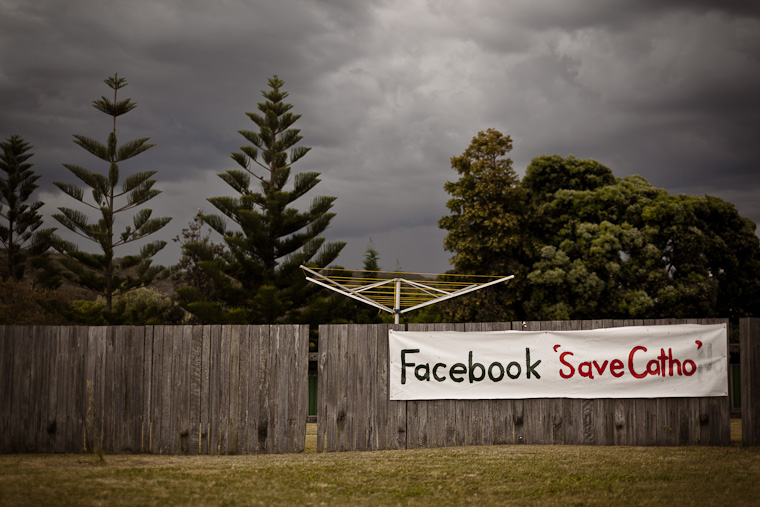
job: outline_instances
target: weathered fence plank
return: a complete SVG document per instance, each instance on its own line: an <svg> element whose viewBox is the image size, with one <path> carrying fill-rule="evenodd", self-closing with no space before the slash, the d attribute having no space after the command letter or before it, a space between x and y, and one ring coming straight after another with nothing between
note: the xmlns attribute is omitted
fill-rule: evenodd
<svg viewBox="0 0 760 507"><path fill-rule="evenodd" d="M247 454L252 452L249 446L248 418L249 410L249 397L250 383L248 379L251 374L250 340L249 327L243 327L240 332L238 370L237 376L239 385L238 394L238 413L237 452L240 454Z"/></svg>
<svg viewBox="0 0 760 507"><path fill-rule="evenodd" d="M376 353L376 366L373 370L378 372L377 379L377 392L375 401L377 409L377 449L385 449L389 448L389 424L390 420L389 411L389 380L388 339L387 326L372 326L371 328L374 332L377 346Z"/></svg>
<svg viewBox="0 0 760 507"><path fill-rule="evenodd" d="M377 450L378 446L377 442L378 438L377 430L378 428L377 409L378 375L369 375L366 381L367 385L367 394L366 398L367 408L368 426L366 435L367 437L367 450ZM366 342L366 346L367 354L365 355L366 359L365 371L376 371L378 366L377 363L377 333L371 328L367 327Z"/></svg>
<svg viewBox="0 0 760 507"><path fill-rule="evenodd" d="M11 407L11 397L13 390L10 374L12 374L12 365L11 360L13 356L12 348L13 344L11 326L4 325L0 325L0 406L7 407ZM4 410L0 412L0 427L8 429L11 415L10 410ZM0 448L9 448L9 431L0 432Z"/></svg>
<svg viewBox="0 0 760 507"><path fill-rule="evenodd" d="M221 331L219 365L219 379L218 390L219 408L217 412L219 423L219 437L217 454L229 454L229 440L231 407L230 402L232 396L230 383L231 377L231 343L233 330L233 326L222 326Z"/></svg>
<svg viewBox="0 0 760 507"><path fill-rule="evenodd" d="M203 326L192 326L191 333L189 357L190 374L189 381L189 402L188 425L189 436L188 447L188 454L195 455L201 453L201 435L202 431L201 418L202 361L203 339Z"/></svg>
<svg viewBox="0 0 760 507"><path fill-rule="evenodd" d="M348 326L346 336L347 376L343 384L346 396L345 419L346 449L360 450L358 442L361 438L360 420L362 416L362 409L360 383L361 370L362 366L360 359L361 335L362 326L353 324Z"/></svg>
<svg viewBox="0 0 760 507"><path fill-rule="evenodd" d="M248 344L249 348L248 403L247 405L248 417L247 427L246 425L248 446L245 452L254 454L260 452L258 441L259 409L260 401L259 386L260 364L260 355L259 340L261 333L261 326L248 328Z"/></svg>
<svg viewBox="0 0 760 507"><path fill-rule="evenodd" d="M18 330L26 336L21 336L21 341L15 349L14 368L14 376L13 385L17 386L13 402L12 414L19 414L11 419L14 424L13 433L17 436L14 443L13 451L18 452L28 452L27 443L27 437L26 433L29 426L30 398L30 388L31 378L29 373L31 369L32 328Z"/></svg>
<svg viewBox="0 0 760 507"><path fill-rule="evenodd" d="M202 333L201 360L200 413L200 453L206 455L211 454L211 449L210 438L211 434L209 412L211 408L211 387L210 383L211 369L211 345L214 326L204 325Z"/></svg>
<svg viewBox="0 0 760 507"><path fill-rule="evenodd" d="M93 392L92 381L90 385L90 392L88 392L87 383L82 381L82 374L80 369L82 348L82 343L87 344L88 338L88 332L86 328L71 328L68 343L67 365L66 367L69 372L67 376L66 396L68 405L66 421L66 443L65 448L66 452L81 452L83 448L82 442L88 415L93 429L94 440L93 445L102 449L103 443L103 419L104 381L100 382L100 391ZM105 353L105 340L101 340L97 351ZM103 364L99 364L102 378ZM103 358L100 362L104 362L104 353ZM90 450L94 449L91 445Z"/></svg>
<svg viewBox="0 0 760 507"><path fill-rule="evenodd" d="M147 423L149 430L149 434L147 448L148 452L155 453L159 453L159 448L161 425L161 404L162 400L161 383L163 363L163 326L154 326L151 340L152 348L151 352L152 360L152 368L149 372L151 380L150 391L151 406L147 407L148 415Z"/></svg>
<svg viewBox="0 0 760 507"><path fill-rule="evenodd" d="M740 321L741 374L742 441L744 445L760 446L760 318L745 318Z"/></svg>
<svg viewBox="0 0 760 507"><path fill-rule="evenodd" d="M191 449L191 438L194 428L191 427L191 406L192 392L191 381L193 364L191 355L193 338L193 330L192 326L187 325L180 328L182 333L179 365L181 371L177 394L180 400L178 417L179 427L179 453L184 454L195 454Z"/></svg>
<svg viewBox="0 0 760 507"><path fill-rule="evenodd" d="M327 403L328 391L327 386L330 381L328 377L328 346L327 331L323 331L324 327L320 325L318 339L318 354L317 371L318 379L322 379L317 386L317 452L321 453L325 451L325 437L328 424L327 423L328 407Z"/></svg>
<svg viewBox="0 0 760 507"><path fill-rule="evenodd" d="M240 453L238 445L239 441L238 437L239 427L239 409L240 385L239 378L240 358L241 326L238 325L234 326L229 326L230 331L229 354L229 425L227 447L225 454L236 454Z"/></svg>
<svg viewBox="0 0 760 507"><path fill-rule="evenodd" d="M400 401L389 401L389 410L391 413L389 420L388 435L390 448L395 449L403 449L407 448L407 407L406 402ZM403 329L399 325L388 326L387 330L394 330ZM388 343L386 330L386 350ZM388 372L388 378L390 378L390 372Z"/></svg>
<svg viewBox="0 0 760 507"><path fill-rule="evenodd" d="M26 439L26 450L32 452L39 452L40 422L40 414L42 407L40 403L42 395L42 386L44 380L43 354L39 353L42 349L43 338L41 337L42 331L41 326L33 326L30 338L31 342L30 353L30 363L29 377L30 381L29 392L30 401L29 406L29 415Z"/></svg>
<svg viewBox="0 0 760 507"><path fill-rule="evenodd" d="M278 407L276 406L278 389L278 378L272 375L266 382L267 389L266 393L267 419L266 425L267 429L266 438L266 446L267 452L277 452L277 436L276 425L278 414ZM269 330L269 340L268 345L264 344L267 351L268 361L268 367L271 371L276 372L278 367L278 352L279 337L280 333L278 328L271 327Z"/></svg>
<svg viewBox="0 0 760 507"><path fill-rule="evenodd" d="M275 369L277 381L274 386L275 388L273 397L275 409L275 419L273 422L273 426L275 438L275 445L278 453L284 453L287 448L288 406L288 377L290 373L290 365L291 351L287 346L290 339L292 339L291 328L284 326L278 326L275 330L277 335L276 346L276 365Z"/></svg>
<svg viewBox="0 0 760 507"><path fill-rule="evenodd" d="M325 449L330 452L338 450L338 446L337 442L338 436L338 393L340 386L339 370L341 359L339 355L339 340L337 334L331 326L320 326L320 345L327 351L326 370L326 376L320 376L320 383L324 382L327 388L326 405L326 409L327 413L326 418Z"/></svg>
<svg viewBox="0 0 760 507"><path fill-rule="evenodd" d="M159 449L161 453L173 454L177 453L177 398L174 392L174 387L177 380L178 368L179 342L181 333L177 327L164 326L164 347L162 377L162 422L161 441Z"/></svg>
<svg viewBox="0 0 760 507"><path fill-rule="evenodd" d="M58 405L56 383L58 375L58 366L57 357L59 344L53 328L45 327L45 340L48 348L46 352L46 367L48 371L48 382L45 386L47 393L47 406L44 421L44 433L42 437L44 439L43 450L51 449L55 449L57 423L56 419L57 403ZM0 338L0 343L2 342L2 338Z"/></svg>
<svg viewBox="0 0 760 507"><path fill-rule="evenodd" d="M219 455L221 447L221 438L223 422L221 422L223 406L221 402L222 380L223 370L222 372L221 361L222 327L215 325L210 328L209 369L209 434L208 453L212 455Z"/></svg>
<svg viewBox="0 0 760 507"><path fill-rule="evenodd" d="M151 428L151 408L153 392L153 383L152 376L153 362L154 328L151 326L145 328L144 339L144 362L142 366L144 393L142 411L142 417L140 447L140 453L146 453L151 452L150 442Z"/></svg>
<svg viewBox="0 0 760 507"><path fill-rule="evenodd" d="M308 376L304 376L301 381L295 382L294 391L299 394L293 401L295 405L291 405L291 418L292 424L290 428L293 433L291 445L287 452L300 452L305 448L306 436L306 419L308 414L309 396ZM294 380L300 378L299 375L308 374L309 360L309 330L307 326L294 326L297 339L294 343L296 350L294 354L295 362L295 367L290 377Z"/></svg>

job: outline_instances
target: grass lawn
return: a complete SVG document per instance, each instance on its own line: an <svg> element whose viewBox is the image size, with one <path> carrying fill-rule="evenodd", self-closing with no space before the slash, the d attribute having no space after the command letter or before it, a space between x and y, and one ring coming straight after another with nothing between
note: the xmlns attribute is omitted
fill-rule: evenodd
<svg viewBox="0 0 760 507"><path fill-rule="evenodd" d="M347 505L351 504L412 505L505 504L688 505L757 505L760 500L760 448L743 448L736 441L731 447L645 447L519 446L490 446L391 451L316 454L316 425L308 425L306 453L295 455L235 456L203 456L107 455L102 462L96 455L0 455L0 505L24 505L263 504ZM732 423L732 439L738 439L738 422Z"/></svg>

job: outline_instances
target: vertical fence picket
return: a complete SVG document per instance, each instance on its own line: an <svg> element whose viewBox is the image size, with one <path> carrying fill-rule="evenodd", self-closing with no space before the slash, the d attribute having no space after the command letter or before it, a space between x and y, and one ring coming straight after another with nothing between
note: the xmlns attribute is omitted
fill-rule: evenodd
<svg viewBox="0 0 760 507"><path fill-rule="evenodd" d="M362 326L355 324L351 324L347 326L346 343L346 375L343 385L346 396L345 415L345 432L346 438L345 449L350 451L357 450L360 430L361 406L361 387L359 353Z"/></svg>
<svg viewBox="0 0 760 507"><path fill-rule="evenodd" d="M14 361L14 349L16 344L15 335L15 326L5 325L0 326L0 355L0 406L5 408L0 414L0 452L11 452L13 429L13 422L14 418L12 410L15 387L13 380ZM62 427L56 428L60 431ZM57 413L60 414L60 407Z"/></svg>
<svg viewBox="0 0 760 507"><path fill-rule="evenodd" d="M367 413L366 450L378 450L378 430L379 424L377 413L378 382L380 377L379 373L367 375L366 384L367 394L366 399ZM366 352L365 356L366 360L364 367L366 372L378 372L377 353L377 334L374 328L368 326L366 330Z"/></svg>
<svg viewBox="0 0 760 507"><path fill-rule="evenodd" d="M238 375L238 412L237 419L238 423L237 440L237 452L241 454L250 453L248 428L249 420L249 394L250 384L249 379L251 374L250 355L250 334L252 326L245 326L241 329L239 346Z"/></svg>
<svg viewBox="0 0 760 507"><path fill-rule="evenodd" d="M269 392L270 384L269 370L271 361L270 332L270 326L260 326L258 335L259 345L259 374L258 385L259 389L258 396L259 406L257 412L258 417L257 436L259 452L264 453L274 452L270 445L270 430L269 426L270 420Z"/></svg>
<svg viewBox="0 0 760 507"><path fill-rule="evenodd" d="M188 421L188 454L195 455L201 453L201 434L202 430L201 419L202 360L203 340L203 326L196 325L191 327L190 333L189 366Z"/></svg>
<svg viewBox="0 0 760 507"><path fill-rule="evenodd" d="M202 325L201 357L200 399L200 442L199 446L201 454L206 455L211 454L211 446L210 442L211 434L210 424L211 398L211 350L215 326L207 325Z"/></svg>
<svg viewBox="0 0 760 507"><path fill-rule="evenodd" d="M339 370L340 372L339 341L336 326L330 325L323 328L326 332L327 340L327 356L326 367L327 373L325 380L327 391L325 398L326 408L326 421L325 450L329 452L333 452L338 450L337 440L338 436L337 423L338 425L338 392L340 387Z"/></svg>
<svg viewBox="0 0 760 507"><path fill-rule="evenodd" d="M376 335L377 353L377 366L375 371L378 371L377 380L377 393L376 397L377 417L378 424L377 429L377 435L378 449L388 449L391 445L389 436L390 432L389 426L390 422L389 391L389 383L388 330L387 326L381 325L376 325L371 328Z"/></svg>
<svg viewBox="0 0 760 507"><path fill-rule="evenodd" d="M743 318L740 323L741 371L741 382L742 388L741 395L742 417L742 444L756 446L760 444L760 318Z"/></svg>
<svg viewBox="0 0 760 507"><path fill-rule="evenodd" d="M15 339L17 340L14 350L14 374L13 383L16 388L11 414L18 414L12 418L14 423L13 432L15 436L12 447L12 452L28 452L26 445L26 432L29 427L30 395L31 345L31 328L17 327Z"/></svg>
<svg viewBox="0 0 760 507"><path fill-rule="evenodd" d="M293 392L297 392L297 396L292 400L295 406L291 406L291 418L294 422L290 430L294 432L293 439L289 452L302 452L305 450L306 430L306 422L308 414L309 396L308 374L309 362L309 329L307 325L295 326L296 338L294 342L295 351L293 355L295 359L295 364L291 376L294 380L296 385Z"/></svg>
<svg viewBox="0 0 760 507"><path fill-rule="evenodd" d="M140 433L140 452L145 453L151 453L150 441L151 423L151 409L153 401L153 384L154 330L154 326L146 326L144 336L144 362L142 366L142 371L144 391L142 410L142 421Z"/></svg>
<svg viewBox="0 0 760 507"><path fill-rule="evenodd" d="M287 446L288 408L288 378L290 374L290 367L291 351L289 345L292 330L292 326L278 326L275 330L276 339L275 343L276 351L275 369L272 373L275 375L276 381L275 385L276 389L273 398L275 418L273 424L275 439L275 447L278 453L282 453L286 452Z"/></svg>
<svg viewBox="0 0 760 507"><path fill-rule="evenodd" d="M277 379L271 375L277 371L278 362L280 331L279 326L269 326L268 357L266 376L269 380L267 394L268 420L267 425L268 429L267 438L267 446L268 452L273 453L277 452L277 429L276 425L277 417L277 412L276 399L278 390Z"/></svg>
<svg viewBox="0 0 760 507"><path fill-rule="evenodd" d="M239 382L240 362L240 347L241 335L243 331L243 326L230 326L229 357L229 425L227 449L223 452L226 454L239 454L238 444L239 440L238 436L239 432L239 404L240 386Z"/></svg>
<svg viewBox="0 0 760 507"><path fill-rule="evenodd" d="M318 332L318 350L317 373L318 382L317 389L317 452L322 454L326 449L325 445L326 441L327 429L328 405L327 400L328 396L329 370L330 355L328 354L329 340L329 328L325 325L320 325Z"/></svg>
<svg viewBox="0 0 760 507"><path fill-rule="evenodd" d="M249 353L248 402L248 418L247 429L248 452L253 453L260 453L258 432L260 420L260 383L259 379L260 373L260 336L262 332L262 326L250 326L248 330Z"/></svg>

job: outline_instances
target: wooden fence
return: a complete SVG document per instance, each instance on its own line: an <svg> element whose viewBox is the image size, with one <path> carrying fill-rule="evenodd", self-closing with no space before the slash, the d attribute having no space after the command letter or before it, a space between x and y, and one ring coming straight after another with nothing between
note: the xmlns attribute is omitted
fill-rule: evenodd
<svg viewBox="0 0 760 507"><path fill-rule="evenodd" d="M643 399L561 399L388 401L388 329L404 329L400 326L320 325L318 369L319 373L317 451L335 451L415 448L466 445L516 444L660 445L726 445L730 443L729 397ZM713 324L728 322L724 319L698 319L690 320L613 320L452 324L409 324L409 331L438 330L474 331L509 330L566 330L624 326L687 323Z"/></svg>
<svg viewBox="0 0 760 507"><path fill-rule="evenodd" d="M308 397L308 326L194 326L80 327L0 326L0 452L81 452L100 448L109 453L134 452L183 454L282 453L304 451Z"/></svg>
<svg viewBox="0 0 760 507"><path fill-rule="evenodd" d="M0 326L0 452L81 452L101 448L108 453L133 452L187 454L282 453L304 451L308 400L308 330L306 326L186 326L92 327ZM318 363L317 449L321 451L367 450L486 444L688 445L727 445L730 441L728 397L647 399L556 399L388 401L388 329L404 329L393 325L320 325ZM741 320L741 369L743 442L760 446L760 319ZM701 320L526 322L475 324L412 324L408 330L564 330L637 325L727 322L721 319Z"/></svg>

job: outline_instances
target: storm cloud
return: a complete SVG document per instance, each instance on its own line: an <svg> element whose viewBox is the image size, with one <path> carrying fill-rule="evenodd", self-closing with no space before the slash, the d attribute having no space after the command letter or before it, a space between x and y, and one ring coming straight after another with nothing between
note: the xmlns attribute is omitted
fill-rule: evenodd
<svg viewBox="0 0 760 507"><path fill-rule="evenodd" d="M124 91L139 107L119 121L120 140L149 136L157 146L124 166L125 170L156 169L162 195L149 203L157 215L175 217L163 236L174 237L199 209L213 211L206 198L233 193L215 174L235 167L228 155L245 141L236 131L254 127L244 113L255 110L269 75L284 78L306 145L313 149L295 168L323 174L315 193L336 196L336 217L326 236L349 242L338 263L357 268L371 236L385 267L437 273L450 268L437 220L446 213L444 183L457 177L448 160L463 151L477 132L492 127L514 138L513 165L521 175L532 157L555 153L597 159L622 177L637 173L672 193L713 194L733 202L744 216L760 221L757 133L760 127L760 11L755 2L557 1L550 2L450 1L199 1L173 0L118 2L83 0L0 1L0 138L19 133L34 146L34 169L40 174L42 211L48 217L58 207L76 204L53 187L52 181L75 181L61 163L75 163L100 171L93 158L72 143L73 133L104 139L110 125L90 104L108 91L102 80L116 72L131 83ZM172 265L180 254L172 243L158 260Z"/></svg>

